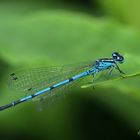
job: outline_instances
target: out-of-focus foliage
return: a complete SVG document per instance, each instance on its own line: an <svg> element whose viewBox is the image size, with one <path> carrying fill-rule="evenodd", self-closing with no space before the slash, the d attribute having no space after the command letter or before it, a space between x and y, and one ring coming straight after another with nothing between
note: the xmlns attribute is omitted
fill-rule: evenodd
<svg viewBox="0 0 140 140"><path fill-rule="evenodd" d="M139 17L140 9L140 1L138 0L132 0L134 1L130 0L100 0L100 4L104 7L105 11L111 15L115 18L119 19L119 20L124 22L127 23L128 23L136 27L140 28L140 15Z"/></svg>
<svg viewBox="0 0 140 140"><path fill-rule="evenodd" d="M69 4L62 1L61 2L68 7L59 8L59 5L56 6L54 1L31 2L16 3L18 2L1 2L0 7L0 59L1 83L0 87L1 91L0 98L0 105L4 104L25 96L24 94L13 92L7 89L5 85L8 76L12 69L17 70L24 68L43 66L47 66L59 64L66 64L91 60L95 60L101 57L111 57L111 53L114 51L118 51L125 56L125 63L119 66L126 73L126 77L119 80L106 80L106 82L101 83L97 83L94 90L90 88L76 90L72 89L73 94L68 96L63 102L43 112L36 112L35 109L34 102L29 102L11 109L1 112L0 121L1 126L0 129L2 134L16 135L27 134L23 136L28 136L33 138L37 137L47 139L80 139L99 138L104 139L104 137L121 139L136 137L140 127L140 116L139 109L140 103L139 88L140 58L139 54L140 48L140 32L131 27L123 25L114 19L107 17L99 17L91 15L92 12L92 8L90 9L91 13L88 15L84 12L87 7L80 9L81 13L69 8ZM100 3L107 7L106 1ZM102 7L96 7L97 12ZM91 1L90 7L95 3ZM122 19L126 22L125 18Z"/></svg>

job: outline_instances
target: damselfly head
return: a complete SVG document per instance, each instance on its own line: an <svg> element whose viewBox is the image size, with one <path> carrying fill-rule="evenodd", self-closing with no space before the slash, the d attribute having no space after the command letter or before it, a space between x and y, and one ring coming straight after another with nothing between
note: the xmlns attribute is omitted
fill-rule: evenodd
<svg viewBox="0 0 140 140"><path fill-rule="evenodd" d="M113 52L115 53L112 53L113 60L117 62L122 63L124 62L124 57L117 52Z"/></svg>

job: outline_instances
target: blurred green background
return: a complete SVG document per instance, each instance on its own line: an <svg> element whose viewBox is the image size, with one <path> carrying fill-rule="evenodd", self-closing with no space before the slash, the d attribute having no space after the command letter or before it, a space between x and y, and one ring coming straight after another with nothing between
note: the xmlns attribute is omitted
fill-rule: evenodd
<svg viewBox="0 0 140 140"><path fill-rule="evenodd" d="M39 112L35 110L38 103L34 102L28 102L7 110L0 112L0 135L2 139L22 139L44 139L53 140L58 139L62 140L95 139L111 139L115 140L122 139L140 139L140 89L139 85L140 81L140 19L140 0L134 0L62 0L20 0L16 1L12 0L0 0L0 76L0 105L2 105L25 96L25 94L23 93L12 91L7 88L7 80L10 72L25 68L66 64L91 60L94 60L101 57L111 57L111 52L118 51L125 56L125 63L119 67L126 72L126 78L118 80L105 81L101 83L93 90L92 85L86 88L72 88L70 94L55 104L49 106L47 110Z"/></svg>

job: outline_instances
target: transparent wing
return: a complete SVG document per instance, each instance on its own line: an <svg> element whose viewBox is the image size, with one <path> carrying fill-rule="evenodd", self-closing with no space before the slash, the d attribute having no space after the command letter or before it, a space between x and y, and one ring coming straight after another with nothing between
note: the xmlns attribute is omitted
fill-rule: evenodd
<svg viewBox="0 0 140 140"><path fill-rule="evenodd" d="M62 66L55 67L51 67L37 68L25 70L20 71L10 74L10 77L8 83L9 87L18 91L23 91L31 94L43 89L59 82L77 74L88 69L89 68L95 63L93 62L83 62L85 63L74 64Z"/></svg>
<svg viewBox="0 0 140 140"><path fill-rule="evenodd" d="M53 90L54 91L50 91L49 94L45 94L37 97L33 100L36 101L40 101L38 102L37 103L37 111L47 110L49 108L53 105L57 103L66 97L67 97L68 94L73 92L73 88L75 90L79 88L81 86L79 85L84 85L86 81L86 85L87 83L87 79L89 77L86 77L86 78L77 80L72 82L73 83L69 83L69 84L58 88Z"/></svg>

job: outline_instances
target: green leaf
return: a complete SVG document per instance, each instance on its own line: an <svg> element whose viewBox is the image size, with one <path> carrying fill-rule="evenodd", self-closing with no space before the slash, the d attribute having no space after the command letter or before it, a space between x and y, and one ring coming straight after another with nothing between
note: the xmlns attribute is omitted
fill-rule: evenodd
<svg viewBox="0 0 140 140"><path fill-rule="evenodd" d="M101 0L100 3L105 11L110 15L123 22L128 23L131 25L136 26L134 27L140 28L140 21L139 17L140 9L139 10L140 5L140 1L138 0L132 0L134 1L128 0L113 0L115 1L109 0L105 0L103 1Z"/></svg>
<svg viewBox="0 0 140 140"><path fill-rule="evenodd" d="M5 60L13 65L22 67L43 65L62 64L66 64L71 63L91 60L93 61L99 58L106 57L111 57L112 52L117 51L124 55L125 61L120 67L127 75L125 76L134 75L140 72L140 63L138 60L140 59L139 52L140 41L139 37L139 33L135 30L124 26L111 20L99 19L94 18L91 16L84 15L82 14L78 14L62 10L44 10L33 13L23 14L19 16L15 17L15 14L13 14L13 20L11 17L10 19L5 17L0 24L0 43L1 55ZM11 15L12 18L12 12Z"/></svg>
<svg viewBox="0 0 140 140"><path fill-rule="evenodd" d="M140 73L136 73L136 74L125 75L121 75L120 77L111 78L105 81L101 82L96 82L94 83L93 81L93 83L81 86L81 88L95 87L98 86L103 85L107 83L108 85L108 83L111 84L111 83L119 80L125 80L123 79L127 80L125 79L131 80L131 78L135 78L140 77ZM115 83L113 83L113 84L114 84Z"/></svg>
<svg viewBox="0 0 140 140"><path fill-rule="evenodd" d="M133 121L136 118L132 115L134 111L137 115L138 109L134 110L136 106L131 107L131 103L135 103L134 101L128 100L129 96L136 99L139 103L139 89L140 57L139 53L140 49L140 41L139 32L134 29L127 26L122 25L112 20L103 18L98 19L91 16L86 15L78 13L71 12L64 10L46 10L38 11L31 13L20 13L7 9L7 13L1 11L0 34L0 55L2 60L10 66L12 65L16 70L22 67L29 67L41 65L45 66L55 64L67 64L71 63L91 60L95 60L102 57L111 57L112 52L117 51L124 55L125 61L120 67L126 74L125 78L121 78L117 76L110 80L106 79L101 83L99 82L100 89L102 94L97 94L100 92L92 90L93 91L89 92L95 95L101 100L106 100L106 104L108 104L112 107L113 105L115 111L120 109L122 112L128 110L132 111L129 119ZM9 111L3 113L5 121L1 122L5 128L5 129L10 128L17 133L16 128L20 125L22 120L22 129L26 130L27 118L29 122L34 122L31 124L40 124L39 119L42 120L41 128L43 124L45 129L46 127L43 122L46 122L46 118L45 113L41 116L37 113L28 109L27 113L23 108L20 113L20 115L15 114L11 116L13 110ZM7 103L20 98L24 96L15 93L11 94L8 93L12 91L7 90L7 88L1 84L1 103ZM68 113L55 109L60 112L50 116L52 124L54 119L56 119L58 114L66 114ZM126 118L129 117L129 112L123 114ZM105 93L103 88L104 85L108 89ZM87 90L81 89L80 92L88 92ZM71 108L77 108L73 103ZM20 106L15 109L20 109L24 106ZM1 75L9 75L6 73L1 73ZM135 122L140 122L138 117ZM6 78L2 81L6 84ZM27 103L29 109L31 104ZM12 120L12 122L9 118L9 113ZM66 109L67 111L67 106L63 105ZM112 94L117 90L116 94ZM28 115L28 117L23 115L24 114ZM6 68L10 70L9 66ZM87 86L93 86L92 84ZM127 101L127 104L123 103ZM121 106L120 103L120 98L121 100ZM43 133L46 134L46 131ZM32 127L35 129L36 127Z"/></svg>

